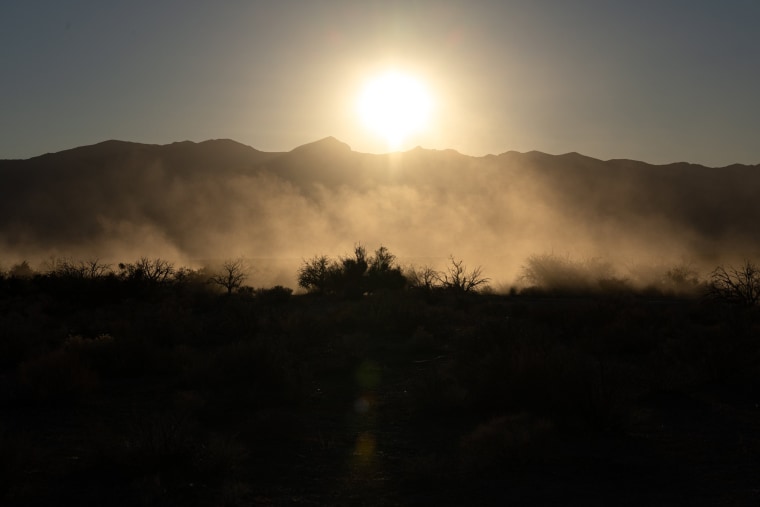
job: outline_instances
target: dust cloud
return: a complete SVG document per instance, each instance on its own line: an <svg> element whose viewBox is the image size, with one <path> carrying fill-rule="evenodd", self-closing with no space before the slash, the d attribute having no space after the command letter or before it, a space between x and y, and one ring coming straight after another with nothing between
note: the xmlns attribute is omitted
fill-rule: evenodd
<svg viewBox="0 0 760 507"><path fill-rule="evenodd" d="M451 151L416 150L388 155L358 154L339 141L329 138L286 153L264 153L228 140L155 146L113 141L23 161L0 161L0 262L5 268L25 258L38 267L52 257L101 260L109 263L130 262L142 256L163 258L194 269L230 258L245 258L253 269L248 283L260 288L278 284L295 287L296 270L302 261L320 253L335 257L350 253L358 242L373 250L382 244L395 254L403 267L428 265L440 270L452 255L469 266L481 266L497 291L519 283L527 259L535 255L553 255L576 260L603 259L615 276L643 283L675 264L687 263L704 275L718 264L759 256L760 239L755 232L760 213L751 191L760 181L757 166L706 167L683 164L656 166L625 160L600 161L576 154L554 156L537 152L471 157Z"/></svg>

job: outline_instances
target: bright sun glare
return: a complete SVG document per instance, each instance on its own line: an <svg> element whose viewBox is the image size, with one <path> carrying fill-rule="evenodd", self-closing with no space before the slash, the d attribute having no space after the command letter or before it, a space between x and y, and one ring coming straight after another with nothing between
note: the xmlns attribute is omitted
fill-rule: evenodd
<svg viewBox="0 0 760 507"><path fill-rule="evenodd" d="M358 99L357 106L358 113L365 126L385 139L390 150L398 150L410 135L421 132L427 128L433 103L430 93L420 81L409 75L397 72L389 72L369 80L365 85Z"/></svg>

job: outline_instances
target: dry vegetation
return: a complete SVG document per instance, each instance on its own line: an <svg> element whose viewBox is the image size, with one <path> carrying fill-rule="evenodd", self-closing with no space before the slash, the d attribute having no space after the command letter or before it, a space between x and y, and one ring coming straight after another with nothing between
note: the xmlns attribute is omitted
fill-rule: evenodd
<svg viewBox="0 0 760 507"><path fill-rule="evenodd" d="M52 261L44 272L16 263L0 276L0 503L7 505L278 505L501 504L510 503L581 505L749 505L758 500L760 351L757 293L758 273L753 263L716 269L705 282L685 265L667 270L659 286L637 291L627 280L611 278L604 265L539 256L526 260L526 289L505 296L491 293L480 268L469 269L455 257L445 272L426 267L401 270L388 250L381 247L371 254L359 245L351 255L337 259L320 256L304 261L298 277L307 294L294 295L287 287L255 288L247 285L242 261L226 261L218 272L179 268L164 260L144 258L112 268L97 261Z"/></svg>

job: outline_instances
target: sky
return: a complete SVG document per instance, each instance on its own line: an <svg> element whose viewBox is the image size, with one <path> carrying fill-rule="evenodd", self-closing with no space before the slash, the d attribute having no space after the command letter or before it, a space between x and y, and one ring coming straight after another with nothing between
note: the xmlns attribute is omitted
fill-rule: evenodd
<svg viewBox="0 0 760 507"><path fill-rule="evenodd" d="M406 137L396 149L452 149L473 156L535 150L553 154L576 152L600 159L629 158L658 164L683 161L713 166L760 163L760 0L662 0L390 1L213 1L133 0L128 2L7 0L0 3L0 158L24 158L112 139L156 144L228 138L264 151L284 151L333 135L359 152L389 152L386 140L365 128L357 114L357 99L368 80L390 70L407 74L425 85L433 105L425 127Z"/></svg>

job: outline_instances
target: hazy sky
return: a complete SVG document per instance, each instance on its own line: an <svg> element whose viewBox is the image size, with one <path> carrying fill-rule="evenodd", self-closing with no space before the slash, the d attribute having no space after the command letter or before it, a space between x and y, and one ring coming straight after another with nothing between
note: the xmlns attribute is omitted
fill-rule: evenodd
<svg viewBox="0 0 760 507"><path fill-rule="evenodd" d="M711 165L760 162L760 1L754 0L394 1L123 1L5 1L0 5L0 158L22 158L111 139L162 144L176 141L230 138L265 151L283 151L331 135L345 141L356 151L384 152L385 142L361 127L354 107L363 82L385 69L396 68L416 76L432 92L434 107L429 128L406 140L403 147L452 148L470 155L535 150L556 154L575 151L597 158L631 158L656 163L686 161Z"/></svg>

